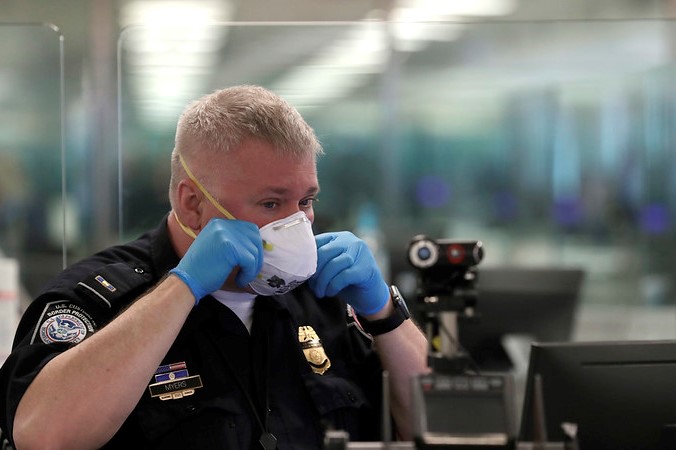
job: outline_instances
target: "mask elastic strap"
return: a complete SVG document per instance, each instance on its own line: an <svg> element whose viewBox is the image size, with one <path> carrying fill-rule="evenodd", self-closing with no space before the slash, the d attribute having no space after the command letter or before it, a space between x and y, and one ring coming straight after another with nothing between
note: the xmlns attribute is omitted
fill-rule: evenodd
<svg viewBox="0 0 676 450"><path fill-rule="evenodd" d="M175 211L173 211L174 216L176 221L184 232L186 234L192 238L192 239L196 239L197 236L195 232L184 224L182 222L179 218Z"/></svg>
<svg viewBox="0 0 676 450"><path fill-rule="evenodd" d="M178 156L181 163L188 176L196 185L199 189L207 198L218 211L225 217L232 220L237 219L223 207L219 203L204 187L197 179L188 167L180 153Z"/></svg>

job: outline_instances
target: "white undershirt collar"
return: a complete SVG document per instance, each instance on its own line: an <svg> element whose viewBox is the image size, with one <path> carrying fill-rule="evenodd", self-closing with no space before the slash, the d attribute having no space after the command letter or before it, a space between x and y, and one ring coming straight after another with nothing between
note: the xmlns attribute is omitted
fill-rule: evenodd
<svg viewBox="0 0 676 450"><path fill-rule="evenodd" d="M220 290L210 294L224 305L234 312L246 327L249 332L251 331L254 301L257 295L246 292L236 292Z"/></svg>

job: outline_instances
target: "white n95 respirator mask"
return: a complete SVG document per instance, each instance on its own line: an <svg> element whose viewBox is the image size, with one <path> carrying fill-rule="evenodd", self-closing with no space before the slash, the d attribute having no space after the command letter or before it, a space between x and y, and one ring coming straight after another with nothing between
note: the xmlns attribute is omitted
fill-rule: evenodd
<svg viewBox="0 0 676 450"><path fill-rule="evenodd" d="M287 293L301 284L308 279L315 273L317 265L317 249L310 221L304 212L299 211L285 218L268 224L259 229L263 240L264 256L263 267L256 279L249 283L253 291L260 295L273 295Z"/></svg>

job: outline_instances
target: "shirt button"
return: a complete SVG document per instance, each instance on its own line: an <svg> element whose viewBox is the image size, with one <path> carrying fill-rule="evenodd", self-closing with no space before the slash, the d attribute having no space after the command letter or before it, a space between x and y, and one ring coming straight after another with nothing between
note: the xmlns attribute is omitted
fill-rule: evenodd
<svg viewBox="0 0 676 450"><path fill-rule="evenodd" d="M143 274L144 273L144 269L139 267L136 267L134 270L135 272L139 274Z"/></svg>
<svg viewBox="0 0 676 450"><path fill-rule="evenodd" d="M185 412L191 414L195 412L196 411L196 407L193 405L189 405L185 407Z"/></svg>
<svg viewBox="0 0 676 450"><path fill-rule="evenodd" d="M356 401L356 397L352 392L348 391L347 394L348 397L350 401L354 402Z"/></svg>

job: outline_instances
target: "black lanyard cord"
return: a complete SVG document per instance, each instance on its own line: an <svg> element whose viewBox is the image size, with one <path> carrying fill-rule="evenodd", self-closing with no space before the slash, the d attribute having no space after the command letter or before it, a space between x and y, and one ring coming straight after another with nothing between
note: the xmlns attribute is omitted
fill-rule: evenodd
<svg viewBox="0 0 676 450"><path fill-rule="evenodd" d="M264 450L275 450L277 441L275 436L268 431L268 418L269 404L268 381L269 367L270 359L269 348L270 340L269 333L265 333L268 347L266 353L264 378L265 376L265 390L264 394L265 402L265 417L262 419L248 389L245 387L243 382L228 359L226 354L220 350L221 348L213 337L208 333L206 333L209 339L222 355L227 367L234 379L239 389L245 397L250 408L261 430L259 442Z"/></svg>

